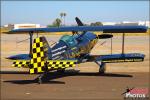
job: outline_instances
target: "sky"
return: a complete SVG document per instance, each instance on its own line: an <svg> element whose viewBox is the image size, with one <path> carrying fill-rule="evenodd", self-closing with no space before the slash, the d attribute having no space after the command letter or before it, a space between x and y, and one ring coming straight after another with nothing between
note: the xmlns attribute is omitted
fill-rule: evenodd
<svg viewBox="0 0 150 100"><path fill-rule="evenodd" d="M144 21L149 20L149 1L2 1L1 4L1 25L9 24L26 23L34 23L44 25L52 24L52 23L56 18L60 18L60 14L61 12L65 12L67 14L66 19L66 24L68 25L75 24L75 22L74 18L77 16L85 23L98 22L96 21L107 22L112 22L131 21L135 22L140 21Z"/></svg>

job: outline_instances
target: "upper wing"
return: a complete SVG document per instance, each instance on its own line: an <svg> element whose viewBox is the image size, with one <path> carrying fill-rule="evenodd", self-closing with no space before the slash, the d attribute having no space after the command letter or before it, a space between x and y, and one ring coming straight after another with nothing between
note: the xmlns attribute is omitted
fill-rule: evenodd
<svg viewBox="0 0 150 100"><path fill-rule="evenodd" d="M33 28L21 29L17 29L10 31L11 33L16 32L14 33L18 32L20 33L21 32L64 32L79 31L103 31L103 33L142 33L147 31L147 27L145 26L118 26L107 25L103 26L80 26L64 27L59 27L43 28Z"/></svg>

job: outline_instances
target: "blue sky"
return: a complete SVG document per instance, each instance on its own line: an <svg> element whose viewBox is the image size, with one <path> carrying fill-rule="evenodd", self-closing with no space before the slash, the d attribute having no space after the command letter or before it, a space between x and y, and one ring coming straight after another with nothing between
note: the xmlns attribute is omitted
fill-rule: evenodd
<svg viewBox="0 0 150 100"><path fill-rule="evenodd" d="M10 23L38 23L44 25L51 24L56 18L60 18L60 12L65 12L67 13L66 20L66 24L75 24L75 20L73 19L77 16L79 17L84 21L82 22L89 23L98 21L107 22L111 22L130 21L140 21L138 20L144 21L149 20L149 2L147 1L2 1L1 12L1 25L7 24Z"/></svg>

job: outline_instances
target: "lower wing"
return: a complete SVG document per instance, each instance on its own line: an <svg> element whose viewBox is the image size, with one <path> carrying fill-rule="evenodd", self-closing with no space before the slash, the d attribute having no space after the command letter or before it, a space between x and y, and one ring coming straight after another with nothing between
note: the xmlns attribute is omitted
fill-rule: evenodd
<svg viewBox="0 0 150 100"><path fill-rule="evenodd" d="M140 53L129 53L125 54L117 54L103 55L97 55L89 56L88 60L86 60L90 62L95 61L100 61L106 63L113 63L128 62L139 62L144 61L144 59L145 55Z"/></svg>

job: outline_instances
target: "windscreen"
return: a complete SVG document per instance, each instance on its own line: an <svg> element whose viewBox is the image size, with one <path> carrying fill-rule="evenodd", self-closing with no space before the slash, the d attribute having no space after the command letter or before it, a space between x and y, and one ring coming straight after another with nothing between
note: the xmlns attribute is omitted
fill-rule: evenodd
<svg viewBox="0 0 150 100"><path fill-rule="evenodd" d="M65 35L61 37L60 40L61 41L65 42L67 45L67 46L71 47L75 47L73 46L77 45L77 43L76 39L72 36L68 35Z"/></svg>

